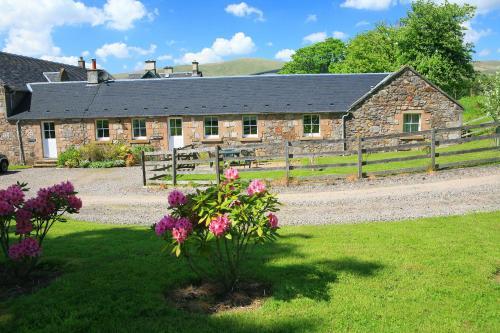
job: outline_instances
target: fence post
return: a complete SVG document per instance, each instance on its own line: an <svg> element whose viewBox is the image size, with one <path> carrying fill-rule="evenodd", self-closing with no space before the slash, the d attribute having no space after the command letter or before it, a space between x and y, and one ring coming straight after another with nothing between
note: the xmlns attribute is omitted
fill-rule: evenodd
<svg viewBox="0 0 500 333"><path fill-rule="evenodd" d="M146 172L145 159L145 152L143 149L141 152L141 162L142 170L143 186L146 186L147 184Z"/></svg>
<svg viewBox="0 0 500 333"><path fill-rule="evenodd" d="M431 168L434 172L436 169L436 133L434 127L431 131L431 152L430 150L431 156Z"/></svg>
<svg viewBox="0 0 500 333"><path fill-rule="evenodd" d="M176 186L177 184L177 148L173 148L172 155L172 182L173 186Z"/></svg>
<svg viewBox="0 0 500 333"><path fill-rule="evenodd" d="M363 178L362 163L363 165L362 147L362 138L360 137L358 137L358 179L362 179Z"/></svg>
<svg viewBox="0 0 500 333"><path fill-rule="evenodd" d="M215 167L216 179L217 185L220 185L221 174L220 173L220 146L217 145L215 148L215 159L216 159L215 163Z"/></svg>
<svg viewBox="0 0 500 333"><path fill-rule="evenodd" d="M289 153L289 149L290 143L291 142L287 141L285 143L285 162L286 180L286 186L289 186L290 172L290 166Z"/></svg>

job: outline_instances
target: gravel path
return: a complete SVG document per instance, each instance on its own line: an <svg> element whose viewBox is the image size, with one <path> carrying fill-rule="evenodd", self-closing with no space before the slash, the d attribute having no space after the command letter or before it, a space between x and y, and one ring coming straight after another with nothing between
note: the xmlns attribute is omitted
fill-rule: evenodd
<svg viewBox="0 0 500 333"><path fill-rule="evenodd" d="M391 221L419 217L452 215L470 212L500 210L500 165L492 166L450 170L431 174L421 174L403 175L373 179L357 182L339 181L328 184L314 184L285 188L272 188L278 194L283 206L279 215L281 224L328 224L353 223L367 221ZM167 210L166 198L168 191L164 190L145 188L141 187L141 172L139 168L117 168L113 169L27 169L0 176L0 189L17 181L28 182L30 187L35 189L65 180L71 180L79 191L85 206L78 218L82 220L121 224L151 224L163 216Z"/></svg>

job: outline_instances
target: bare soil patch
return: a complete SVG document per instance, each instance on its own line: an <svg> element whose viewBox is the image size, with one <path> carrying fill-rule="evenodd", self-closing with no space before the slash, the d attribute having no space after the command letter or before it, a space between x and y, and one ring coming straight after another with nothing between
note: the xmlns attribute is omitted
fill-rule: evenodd
<svg viewBox="0 0 500 333"><path fill-rule="evenodd" d="M172 305L179 309L189 312L211 314L224 311L237 310L244 310L255 309L261 306L265 298L270 296L271 289L269 285L257 282L247 283L241 283L233 291L225 292L223 286L208 282L202 282L188 285L165 293L166 300Z"/></svg>
<svg viewBox="0 0 500 333"><path fill-rule="evenodd" d="M42 263L38 265L28 277L22 277L24 278L17 277L8 271L5 263L0 263L0 302L4 301L10 298L17 297L21 295L34 293L38 290L46 287L52 283L57 278L62 275L63 271L58 265L50 263Z"/></svg>

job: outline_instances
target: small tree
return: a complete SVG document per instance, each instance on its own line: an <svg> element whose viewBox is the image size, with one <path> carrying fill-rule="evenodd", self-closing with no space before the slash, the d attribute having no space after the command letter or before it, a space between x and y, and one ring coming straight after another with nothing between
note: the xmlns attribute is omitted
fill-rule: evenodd
<svg viewBox="0 0 500 333"><path fill-rule="evenodd" d="M82 206L82 202L77 196L73 185L68 181L63 183L39 190L36 197L26 200L27 184L15 184L4 190L0 190L0 246L5 257L15 273L22 276L28 275L37 263L42 251L42 244L44 240L54 223L66 221L63 215L67 213L71 214L78 213ZM14 239L18 239L16 243L12 243ZM14 233L15 237L11 237Z"/></svg>
<svg viewBox="0 0 500 333"><path fill-rule="evenodd" d="M496 74L489 77L483 79L484 92L485 98L482 106L485 110L488 115L496 122L500 122L500 72L497 72ZM496 138L496 143L498 147L500 144L500 138ZM496 133L500 135L500 127L496 127Z"/></svg>
<svg viewBox="0 0 500 333"><path fill-rule="evenodd" d="M275 196L268 192L264 183L258 180L248 183L240 180L236 169L230 168L225 173L225 181L219 186L213 186L186 196L182 192L175 190L169 194L168 200L172 213L153 225L156 234L168 242L170 248L175 255L186 259L190 267L200 278L222 282L227 291L233 289L239 280L242 264L251 245L259 244L276 239L278 227L278 217L274 214L278 209L278 202ZM204 269L206 261L210 264L211 270Z"/></svg>

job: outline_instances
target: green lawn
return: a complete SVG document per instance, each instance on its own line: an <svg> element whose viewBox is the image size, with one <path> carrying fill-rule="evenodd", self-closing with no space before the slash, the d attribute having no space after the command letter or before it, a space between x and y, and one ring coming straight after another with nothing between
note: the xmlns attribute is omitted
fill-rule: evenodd
<svg viewBox="0 0 500 333"><path fill-rule="evenodd" d="M402 168L408 168L425 167L430 166L430 158L424 159L368 165L363 167L363 172L373 172L389 170L396 170ZM296 177L319 176L335 174L342 175L352 175L357 173L357 167L342 167L310 169L298 169L290 171L291 177ZM450 156L436 157L436 164L442 164L480 159L500 157L500 150L487 151ZM426 151L420 150L413 150L409 151L400 151L366 154L362 155L365 161L370 161L419 155L424 155ZM487 147L493 147L495 144L494 140L482 140L436 148L437 153L444 152L473 149ZM253 179L258 178L271 180L285 178L285 170L276 170L274 171L248 171L240 173L243 179ZM357 155L351 155L349 156L328 156L315 158L313 163L318 165L322 164L353 163L357 161ZM178 175L178 180L185 181L208 180L215 180L215 175L211 174L190 174L186 175ZM306 158L292 159L292 165L307 165L311 164L310 159ZM171 180L170 175L164 179ZM241 169L244 171L249 169Z"/></svg>
<svg viewBox="0 0 500 333"><path fill-rule="evenodd" d="M194 278L185 264L159 251L163 244L144 227L123 227L77 222L57 226L47 242L44 251L46 260L63 264L65 273L47 288L0 304L0 332L9 332L298 332L500 332L500 285L498 276L500 268L500 212L451 217L422 219L402 222L359 224L355 225L287 227L282 229L282 236L277 243L266 245L254 252L246 268L250 276L273 284L273 292L260 309L230 312L214 315L195 315L176 310L165 303L162 293Z"/></svg>
<svg viewBox="0 0 500 333"><path fill-rule="evenodd" d="M31 168L31 166L25 165L10 165L9 167L9 171L14 171L18 170L27 169Z"/></svg>

